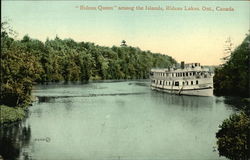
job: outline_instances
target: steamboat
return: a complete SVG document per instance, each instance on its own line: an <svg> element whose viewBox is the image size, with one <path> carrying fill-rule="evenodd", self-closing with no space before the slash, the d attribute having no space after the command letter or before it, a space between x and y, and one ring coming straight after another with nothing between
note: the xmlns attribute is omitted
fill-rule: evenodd
<svg viewBox="0 0 250 160"><path fill-rule="evenodd" d="M182 61L181 64L179 68L176 67L164 69L151 69L150 75L151 83L151 89L179 95L185 95L206 96L213 96L213 76L214 74L207 68L200 65L200 63L192 63L186 64Z"/></svg>

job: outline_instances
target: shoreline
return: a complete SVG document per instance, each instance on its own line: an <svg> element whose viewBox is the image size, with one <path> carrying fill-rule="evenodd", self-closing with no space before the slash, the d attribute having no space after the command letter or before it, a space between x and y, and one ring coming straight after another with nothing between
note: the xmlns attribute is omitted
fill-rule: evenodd
<svg viewBox="0 0 250 160"><path fill-rule="evenodd" d="M11 107L6 105L0 105L0 128L7 127L9 127L24 120L24 119L28 117L29 107L32 106L33 102L35 102L37 97L31 96L31 102L27 104L20 106Z"/></svg>
<svg viewBox="0 0 250 160"><path fill-rule="evenodd" d="M11 107L4 105L0 105L1 114L0 121L0 128L8 126L12 124L13 124L17 123L21 121L25 118L28 111L28 106L26 107Z"/></svg>

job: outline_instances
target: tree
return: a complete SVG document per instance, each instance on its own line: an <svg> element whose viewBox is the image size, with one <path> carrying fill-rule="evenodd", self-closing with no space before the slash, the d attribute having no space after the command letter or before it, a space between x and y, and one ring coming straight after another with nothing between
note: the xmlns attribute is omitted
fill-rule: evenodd
<svg viewBox="0 0 250 160"><path fill-rule="evenodd" d="M121 45L122 47L127 46L126 41L124 40L122 40Z"/></svg>
<svg viewBox="0 0 250 160"><path fill-rule="evenodd" d="M41 72L41 68L37 58L33 55L25 50L18 42L14 41L8 45L6 44L10 40L6 36L1 46L2 50L1 57L1 99L0 98L1 103L10 106L15 106L25 104L30 101L30 97L33 81L39 77L39 73Z"/></svg>
<svg viewBox="0 0 250 160"><path fill-rule="evenodd" d="M224 156L230 159L235 160L248 160L250 157L250 119L248 115L243 112L240 113L231 115L228 119L227 119L223 121L222 125L219 125L220 129L216 134L218 149L220 156Z"/></svg>
<svg viewBox="0 0 250 160"><path fill-rule="evenodd" d="M246 35L248 36L243 40L242 44L237 47L231 54L228 60L224 64L219 67L215 69L214 84L214 91L216 95L235 95L239 96L248 97L250 96L249 87L249 82L250 84L249 77L250 77L249 72L250 62L249 56L250 50L250 35Z"/></svg>
<svg viewBox="0 0 250 160"><path fill-rule="evenodd" d="M22 40L18 41L10 37L9 34L12 33L11 27L5 27L5 23L1 23L3 27L1 37L2 56L3 62L1 68L4 77L2 83L5 98L9 97L14 99L18 99L12 106L24 101L25 97L27 97L34 82L42 83L47 82L70 81L84 81L100 79L142 79L149 78L150 69L154 67L168 67L176 63L176 61L167 55L157 54L152 53L149 51L146 52L131 46L128 47L124 39L120 47L114 46L112 48L99 46L89 42L76 42L72 39L60 39L58 35L53 39L47 39L45 43L25 35ZM21 89L25 83L26 89ZM15 95L13 98L10 94ZM23 94L23 98L19 97ZM23 93L24 91L28 93Z"/></svg>
<svg viewBox="0 0 250 160"><path fill-rule="evenodd" d="M222 58L222 61L225 62L229 60L231 56L231 55L233 52L233 44L230 37L229 36L225 42L225 47L224 51L225 57Z"/></svg>

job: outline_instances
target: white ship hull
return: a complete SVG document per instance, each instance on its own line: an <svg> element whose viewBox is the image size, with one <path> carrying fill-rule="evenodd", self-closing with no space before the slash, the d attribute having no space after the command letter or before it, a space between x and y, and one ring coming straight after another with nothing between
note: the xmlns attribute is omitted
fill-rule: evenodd
<svg viewBox="0 0 250 160"><path fill-rule="evenodd" d="M153 90L160 91L172 94L180 95L184 95L201 96L213 96L213 88L211 87L198 88L188 89L170 89L158 86L158 88L155 84L155 86L151 85L151 89Z"/></svg>

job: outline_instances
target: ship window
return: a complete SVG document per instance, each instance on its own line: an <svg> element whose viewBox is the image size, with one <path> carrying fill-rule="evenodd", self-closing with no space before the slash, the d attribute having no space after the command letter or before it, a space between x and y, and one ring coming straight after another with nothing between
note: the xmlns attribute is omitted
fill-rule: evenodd
<svg viewBox="0 0 250 160"><path fill-rule="evenodd" d="M195 74L195 72L193 72L193 77Z"/></svg>
<svg viewBox="0 0 250 160"><path fill-rule="evenodd" d="M188 81L186 81L186 85L188 85Z"/></svg>
<svg viewBox="0 0 250 160"><path fill-rule="evenodd" d="M186 76L188 76L188 72L186 72Z"/></svg>
<svg viewBox="0 0 250 160"><path fill-rule="evenodd" d="M174 73L172 73L172 77L174 77Z"/></svg>
<svg viewBox="0 0 250 160"><path fill-rule="evenodd" d="M198 84L198 80L196 80L196 84Z"/></svg>
<svg viewBox="0 0 250 160"><path fill-rule="evenodd" d="M179 86L179 82L177 82L179 81L175 82L175 86Z"/></svg>
<svg viewBox="0 0 250 160"><path fill-rule="evenodd" d="M190 71L189 75L192 76L192 73Z"/></svg>
<svg viewBox="0 0 250 160"><path fill-rule="evenodd" d="M169 82L169 85L171 85L171 82Z"/></svg>
<svg viewBox="0 0 250 160"><path fill-rule="evenodd" d="M185 82L183 80L182 85L185 85Z"/></svg>
<svg viewBox="0 0 250 160"><path fill-rule="evenodd" d="M191 81L191 85L193 85L193 81Z"/></svg>

